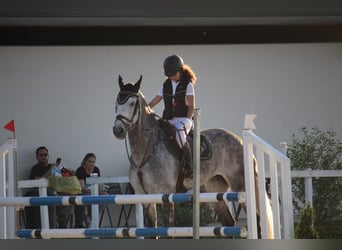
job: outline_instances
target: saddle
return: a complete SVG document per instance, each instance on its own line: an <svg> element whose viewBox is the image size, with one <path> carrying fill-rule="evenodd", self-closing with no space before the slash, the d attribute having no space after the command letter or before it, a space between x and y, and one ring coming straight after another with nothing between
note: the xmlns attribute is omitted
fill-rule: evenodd
<svg viewBox="0 0 342 250"><path fill-rule="evenodd" d="M162 119L158 119L161 133L160 134L165 144L167 149L172 155L178 159L182 158L183 152L183 151L179 146L176 139L176 128L172 125L166 120ZM208 141L204 135L200 135L200 159L202 160L206 160L211 158L212 156L212 150L210 145ZM193 138L194 134L192 129L188 134L187 141L188 145L189 143L190 148L193 148Z"/></svg>

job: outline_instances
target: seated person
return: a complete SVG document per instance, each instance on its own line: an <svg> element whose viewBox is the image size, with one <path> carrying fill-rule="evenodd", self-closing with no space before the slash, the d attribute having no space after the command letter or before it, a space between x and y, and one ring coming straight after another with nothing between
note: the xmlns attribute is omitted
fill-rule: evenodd
<svg viewBox="0 0 342 250"><path fill-rule="evenodd" d="M93 153L87 153L83 159L80 167L78 167L75 173L80 182L82 194L89 195L91 194L91 190L89 188L86 183L86 178L92 176L90 175L96 173L99 178L100 176L100 172L99 167L95 166L96 160L96 155ZM85 220L86 218L86 208L87 206L83 205L79 206L75 205L75 228L84 228L87 224ZM99 191L100 194L104 194L106 193L101 190L103 190L101 185ZM88 206L88 216L89 215L91 214L91 206Z"/></svg>
<svg viewBox="0 0 342 250"><path fill-rule="evenodd" d="M61 205L57 205L56 210L57 216L58 228L67 228L69 223L70 223L71 227L73 222L72 220L74 212L74 206L72 205L67 206ZM62 158L57 158L56 161L55 166L54 166L52 171L52 175L60 177L66 177L71 176L73 175L73 171L62 166L61 162ZM57 195L61 196L65 196L70 195L69 193L57 192Z"/></svg>
<svg viewBox="0 0 342 250"><path fill-rule="evenodd" d="M49 157L48 150L45 146L41 146L36 149L36 155L37 163L32 167L30 172L29 179L33 179L46 178L51 175L52 164L48 164ZM37 229L42 228L41 223L40 206L32 206L30 207L25 207L25 212L27 220L27 227L31 229ZM49 214L49 218L50 228L56 228L55 218L56 210L56 206L48 206ZM38 187L26 192L25 196L39 196ZM51 196L57 194L54 190L48 187L47 191L47 195Z"/></svg>

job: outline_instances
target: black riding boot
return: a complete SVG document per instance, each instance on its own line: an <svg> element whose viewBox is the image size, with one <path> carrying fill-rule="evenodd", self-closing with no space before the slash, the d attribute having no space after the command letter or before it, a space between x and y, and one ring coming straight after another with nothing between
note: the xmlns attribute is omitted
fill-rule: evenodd
<svg viewBox="0 0 342 250"><path fill-rule="evenodd" d="M182 170L185 177L189 177L192 178L193 174L192 157L192 151L190 146L189 143L186 143L183 147L183 165Z"/></svg>

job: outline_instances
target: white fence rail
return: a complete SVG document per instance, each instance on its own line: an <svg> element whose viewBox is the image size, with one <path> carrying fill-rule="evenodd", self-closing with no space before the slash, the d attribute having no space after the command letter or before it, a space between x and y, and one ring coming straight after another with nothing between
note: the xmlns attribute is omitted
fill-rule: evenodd
<svg viewBox="0 0 342 250"><path fill-rule="evenodd" d="M292 178L304 178L305 192L305 203L311 205L312 208L313 204L313 191L312 178L327 177L342 177L342 170L313 170L309 168L308 169L302 170L292 170L291 173Z"/></svg>

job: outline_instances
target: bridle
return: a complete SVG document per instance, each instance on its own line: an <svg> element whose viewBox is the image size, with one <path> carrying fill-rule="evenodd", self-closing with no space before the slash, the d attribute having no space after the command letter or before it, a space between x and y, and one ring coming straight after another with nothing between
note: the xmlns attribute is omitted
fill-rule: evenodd
<svg viewBox="0 0 342 250"><path fill-rule="evenodd" d="M138 108L139 104L139 102L137 101L134 108L133 114L131 118L126 117L120 114L116 116L116 120L117 120L121 121L124 125L126 129L133 129L135 125L133 124L132 123L134 119L138 112L138 116L140 116L140 109ZM139 99L139 95L137 93L133 92L124 91L120 91L117 97L117 104L121 105L127 102L130 97L135 97L138 99ZM120 97L120 96L125 95L125 98L121 100ZM116 108L117 110L117 107Z"/></svg>
<svg viewBox="0 0 342 250"><path fill-rule="evenodd" d="M121 105L127 102L127 100L131 97L136 97L138 100L135 104L135 105L132 117L128 118L120 114L116 116L116 120L118 120L122 122L127 130L130 129L130 130L135 128L135 124L131 124L137 114L139 118L141 111L139 107L140 105L139 98L141 97L136 92L122 91L120 91L117 98L117 104ZM149 154L147 153L151 145L153 131L151 131L147 145L145 149L145 152L142 160L140 164L137 164L133 162L132 156L129 155L129 153L127 141L127 135L125 138L125 142L127 155L130 162L131 167L134 168L139 169L143 167L153 153L155 145L153 147L153 151ZM120 96L124 96L126 97L120 99Z"/></svg>
<svg viewBox="0 0 342 250"><path fill-rule="evenodd" d="M139 163L134 162L132 156L129 152L127 140L127 133L125 139L125 144L127 156L130 163L130 167L136 169L137 171L138 178L146 194L147 192L143 183L143 178L142 174L141 169L148 161L153 154L155 148L159 142L158 140L155 145L151 145L154 132L153 128L150 133L146 147L145 146L145 151L141 160ZM132 123L137 114L139 119L141 112L140 96L137 92L124 91L120 91L117 97L117 104L121 105L127 102L130 97L136 97L137 99L134 109L132 117L129 118L119 114L116 116L116 120L118 120L122 122L127 130L131 130L135 128L135 122L133 125ZM147 152L153 147L150 153Z"/></svg>

